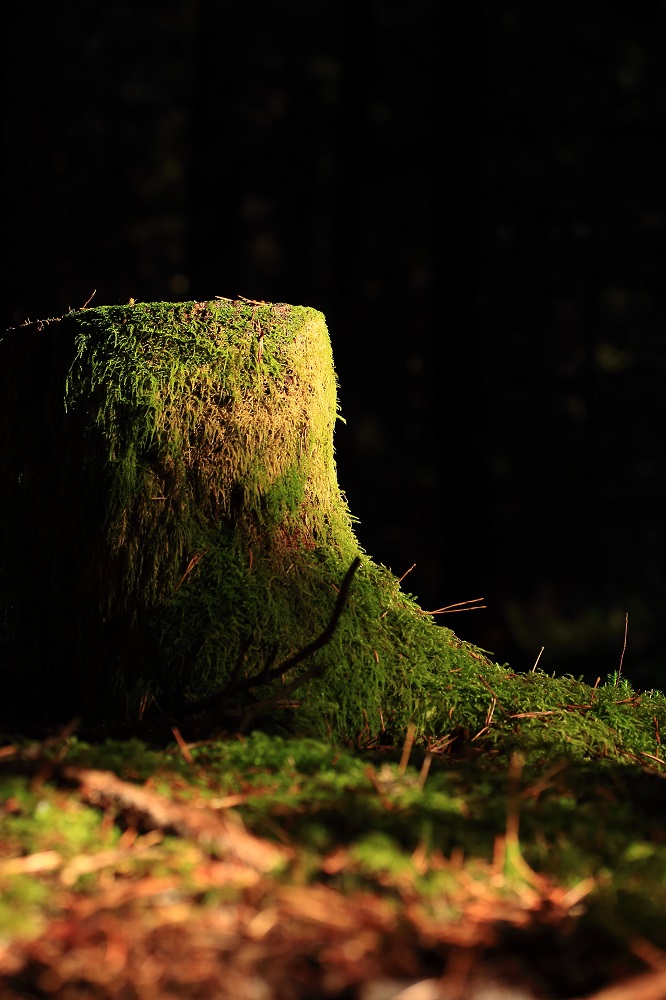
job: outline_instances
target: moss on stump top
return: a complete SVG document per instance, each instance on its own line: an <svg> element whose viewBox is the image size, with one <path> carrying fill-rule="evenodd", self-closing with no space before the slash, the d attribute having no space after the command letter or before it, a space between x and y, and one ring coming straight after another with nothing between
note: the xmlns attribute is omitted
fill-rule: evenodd
<svg viewBox="0 0 666 1000"><path fill-rule="evenodd" d="M307 307L224 299L207 302L134 304L83 310L9 331L0 345L0 449L7 486L0 501L0 622L4 720L65 720L80 712L88 720L116 721L213 704L219 717L247 723L257 708L288 729L364 741L401 734L413 723L416 735L435 741L525 742L526 734L592 753L620 752L613 714L622 702L633 747L652 747L653 718L664 714L664 696L617 698L618 690L600 688L595 692L570 678L512 674L426 615L391 573L361 552L336 475L333 444L338 399L331 347L323 314Z"/></svg>
<svg viewBox="0 0 666 1000"><path fill-rule="evenodd" d="M110 490L106 531L114 556L123 563L122 588L106 595L113 605L149 606L173 594L189 564L210 542L207 532L224 526L244 535L247 558L267 548L277 559L293 550L335 544L348 562L356 552L347 511L337 486L333 454L333 430L337 414L336 385L330 344L323 315L312 308L218 300L213 302L172 305L162 303L89 310L77 314L76 353L66 381L65 401L68 412L84 411L97 428L96 457L103 460Z"/></svg>

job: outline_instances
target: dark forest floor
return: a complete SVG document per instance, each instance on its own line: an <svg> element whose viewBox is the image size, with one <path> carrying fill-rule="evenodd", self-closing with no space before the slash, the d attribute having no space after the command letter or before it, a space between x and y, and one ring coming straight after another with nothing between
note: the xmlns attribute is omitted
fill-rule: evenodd
<svg viewBox="0 0 666 1000"><path fill-rule="evenodd" d="M58 743L6 743L0 759L0 984L7 1000L22 998L219 998L227 1000L551 1000L662 1000L666 995L666 786L663 768L555 761L541 768L481 753L458 758L414 748L409 763L389 748L349 750L306 739L284 739L256 733L249 738L151 750L138 741L91 746L70 737Z"/></svg>

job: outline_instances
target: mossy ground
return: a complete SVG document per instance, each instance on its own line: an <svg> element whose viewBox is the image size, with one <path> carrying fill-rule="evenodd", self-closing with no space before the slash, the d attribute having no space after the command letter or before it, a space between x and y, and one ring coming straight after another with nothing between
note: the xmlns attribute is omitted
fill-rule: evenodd
<svg viewBox="0 0 666 1000"><path fill-rule="evenodd" d="M581 760L576 751L554 755L548 745L530 758L478 750L461 757L414 747L409 760L399 760L401 748L353 750L309 738L287 738L256 732L248 738L157 751L136 740L91 746L71 738L48 745L25 744L4 749L0 803L0 978L19 995L36 978L62 989L73 976L94 996L120 997L130 987L140 996L168 995L180 974L182 995L195 995L203 980L222 997L250 998L252 990L229 983L264 981L267 997L337 997L383 977L414 981L432 976L450 984L466 956L475 956L468 987L482 971L543 998L588 996L602 985L657 971L666 949L666 845L663 837L666 797L663 768L599 759ZM196 834L206 815L241 821L246 835L283 853L274 869L231 861L223 843L213 846ZM107 794L99 783L106 773L147 794L149 803L139 815L113 787ZM175 803L194 821L176 838L159 812L164 802ZM176 930L180 943L167 955L161 938ZM154 979L142 985L140 967L150 957ZM97 774L97 791L84 793L86 773ZM117 957L113 964L99 967L100 949ZM215 973L210 966L210 948L217 954Z"/></svg>

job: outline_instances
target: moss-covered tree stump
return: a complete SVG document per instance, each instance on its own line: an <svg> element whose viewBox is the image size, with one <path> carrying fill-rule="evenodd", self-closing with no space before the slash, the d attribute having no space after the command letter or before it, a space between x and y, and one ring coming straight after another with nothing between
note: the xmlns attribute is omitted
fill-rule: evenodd
<svg viewBox="0 0 666 1000"><path fill-rule="evenodd" d="M335 372L324 317L312 308L221 300L181 304L139 304L83 310L9 331L0 345L0 456L4 478L0 501L0 722L57 721L80 715L90 722L150 721L150 715L192 719L202 706L243 729L257 715L296 730L348 739L403 739L408 724L439 747L471 742L478 746L543 750L545 746L580 755L660 754L659 733L666 730L666 699L657 692L641 698L616 680L594 689L571 678L552 678L540 671L513 675L425 614L392 574L360 551L336 476L332 438L337 415Z"/></svg>
<svg viewBox="0 0 666 1000"><path fill-rule="evenodd" d="M215 691L239 691L260 674L278 690L305 669L317 676L291 702L324 727L348 734L391 724L400 705L401 724L414 712L420 672L445 637L400 590L396 578L361 555L336 477L332 437L337 416L336 382L325 318L314 309L241 300L178 304L141 304L85 310L9 332L2 346L3 457L4 462L2 584L5 626L3 715L55 718L81 712L89 718L137 717L150 702L165 710ZM363 561L331 640L289 672L289 660L327 628L344 576L357 556ZM265 683L254 696L266 697Z"/></svg>

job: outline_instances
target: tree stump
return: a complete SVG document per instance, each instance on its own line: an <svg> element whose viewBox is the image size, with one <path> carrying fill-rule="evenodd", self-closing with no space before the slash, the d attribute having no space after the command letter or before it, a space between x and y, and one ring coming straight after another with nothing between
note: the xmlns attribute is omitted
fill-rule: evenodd
<svg viewBox="0 0 666 1000"><path fill-rule="evenodd" d="M301 720L302 728L349 737L399 724L429 711L424 691L434 670L454 663L464 645L424 614L391 573L361 553L335 472L333 434L338 412L333 359L324 317L314 309L278 304L218 300L207 302L137 304L89 309L9 331L0 345L3 473L0 579L2 646L2 718L54 721L82 714L87 720L137 719L151 704L165 713L219 692L253 691L260 700L270 695L278 712ZM329 626L341 584L356 558L361 564L333 633L304 661L297 655Z"/></svg>

